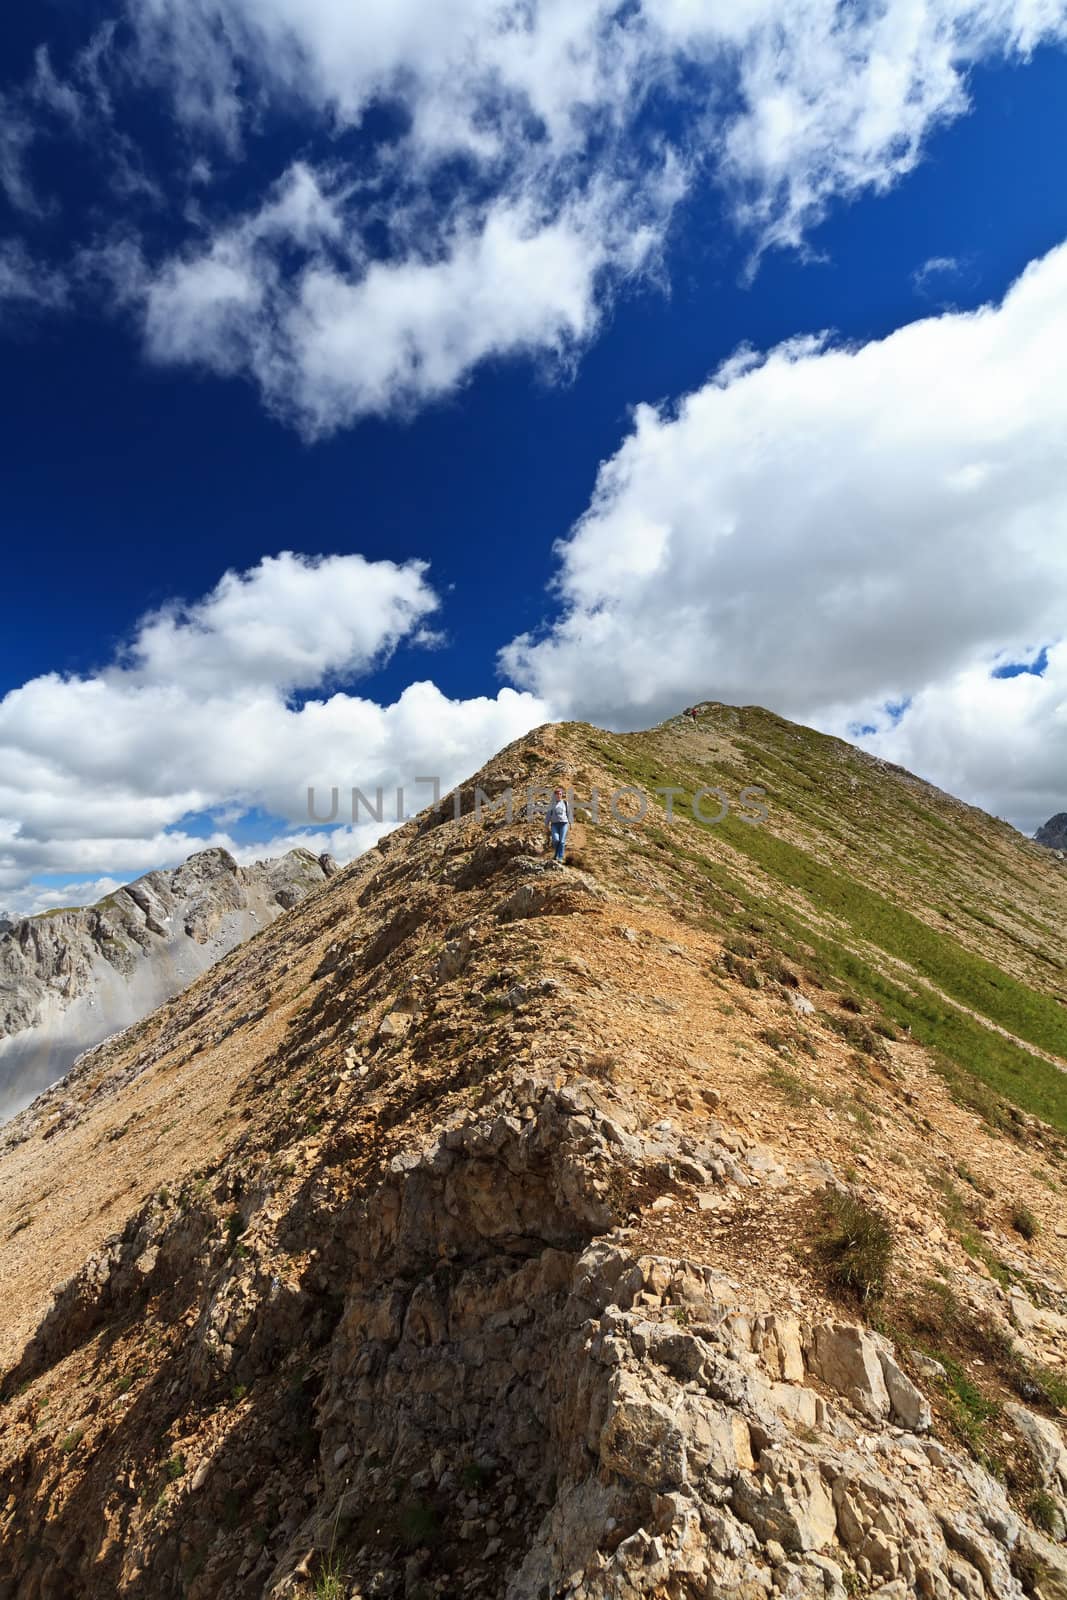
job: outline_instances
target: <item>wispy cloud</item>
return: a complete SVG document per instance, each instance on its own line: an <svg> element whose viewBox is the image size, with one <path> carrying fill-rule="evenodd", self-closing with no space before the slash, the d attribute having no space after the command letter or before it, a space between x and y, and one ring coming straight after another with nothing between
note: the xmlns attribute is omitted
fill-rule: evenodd
<svg viewBox="0 0 1067 1600"><path fill-rule="evenodd" d="M963 269L959 260L955 257L941 256L931 256L912 273L912 282L916 292L924 296L942 294L947 283L959 277Z"/></svg>
<svg viewBox="0 0 1067 1600"><path fill-rule="evenodd" d="M0 190L14 211L31 216L40 216L46 208L35 193L28 169L28 159L35 135L33 122L17 95L0 95Z"/></svg>
<svg viewBox="0 0 1067 1600"><path fill-rule="evenodd" d="M4 320L5 312L35 310L55 311L67 307L70 299L70 286L64 274L33 259L23 243L17 239L0 240L0 321Z"/></svg>
<svg viewBox="0 0 1067 1600"><path fill-rule="evenodd" d="M878 6L844 6L832 0L701 8L683 0L543 0L521 7L504 0L398 0L383 9L334 0L213 0L126 0L124 27L102 27L68 63L39 51L29 80L0 107L0 181L23 210L47 210L28 173L33 140L61 134L97 146L117 200L104 243L125 248L125 310L134 312L151 358L248 376L271 409L315 436L367 414L409 409L457 389L483 361L518 355L567 367L596 333L621 282L661 273L678 202L715 194L725 222L749 238L754 259L771 247L798 247L836 199L888 190L916 165L933 130L968 111L967 75L977 60L1016 59L1067 36L1065 0L886 0ZM177 135L158 171L148 172L123 126L124 103L149 89L171 106ZM292 145L264 185L259 129L275 110L284 108ZM163 210L178 247L153 245L138 208ZM950 276L947 257L918 269L920 291ZM80 239L76 253L101 259L99 239Z"/></svg>

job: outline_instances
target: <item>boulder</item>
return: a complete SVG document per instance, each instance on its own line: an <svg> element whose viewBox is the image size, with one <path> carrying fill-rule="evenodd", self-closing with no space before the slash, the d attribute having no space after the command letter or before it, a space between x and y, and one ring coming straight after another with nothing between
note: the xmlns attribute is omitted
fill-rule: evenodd
<svg viewBox="0 0 1067 1600"><path fill-rule="evenodd" d="M871 1420L880 1421L888 1417L891 1407L890 1397L883 1371L880 1351L874 1335L855 1325L836 1323L819 1325L814 1328L806 1353L808 1370L846 1398Z"/></svg>
<svg viewBox="0 0 1067 1600"><path fill-rule="evenodd" d="M631 1481L662 1492L683 1484L686 1476L686 1453L683 1433L668 1408L652 1398L636 1378L628 1373L620 1373L614 1385L610 1400L610 1413L600 1436L599 1451L603 1466Z"/></svg>
<svg viewBox="0 0 1067 1600"><path fill-rule="evenodd" d="M889 1398L891 1420L914 1433L928 1432L932 1423L931 1407L916 1385L904 1374L887 1348L880 1348L879 1354L883 1377Z"/></svg>

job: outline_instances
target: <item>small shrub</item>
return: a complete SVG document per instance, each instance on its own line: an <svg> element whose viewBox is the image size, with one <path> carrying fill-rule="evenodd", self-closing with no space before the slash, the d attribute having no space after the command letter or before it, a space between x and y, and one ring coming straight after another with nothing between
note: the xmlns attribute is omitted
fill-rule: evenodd
<svg viewBox="0 0 1067 1600"><path fill-rule="evenodd" d="M765 1076L768 1083L780 1098L790 1105L800 1107L808 1104L812 1095L812 1089L801 1078L784 1067L775 1063L767 1071Z"/></svg>
<svg viewBox="0 0 1067 1600"><path fill-rule="evenodd" d="M1018 1361L1010 1373L1013 1386L1022 1399L1029 1404L1044 1404L1055 1410L1067 1411L1067 1379L1047 1367L1032 1367Z"/></svg>
<svg viewBox="0 0 1067 1600"><path fill-rule="evenodd" d="M949 1283L935 1279L925 1281L911 1308L911 1322L917 1332L940 1339L957 1337L964 1322L966 1314L963 1305Z"/></svg>
<svg viewBox="0 0 1067 1600"><path fill-rule="evenodd" d="M822 1231L818 1240L819 1253L827 1265L831 1282L837 1288L858 1297L863 1302L881 1298L885 1291L893 1250L892 1232L884 1216L864 1201L828 1188L823 1197Z"/></svg>
<svg viewBox="0 0 1067 1600"><path fill-rule="evenodd" d="M788 1037L783 1031L773 1028L764 1028L759 1035L760 1040L771 1049L782 1052L788 1052L790 1041Z"/></svg>
<svg viewBox="0 0 1067 1600"><path fill-rule="evenodd" d="M956 1432L969 1447L977 1459L990 1470L994 1470L997 1462L990 1449L990 1428L998 1421L1000 1414L998 1404L984 1395L958 1362L946 1355L941 1355L942 1363L946 1369L945 1391L950 1417Z"/></svg>
<svg viewBox="0 0 1067 1600"><path fill-rule="evenodd" d="M885 1042L861 1018L854 1015L838 1016L832 1013L824 1013L823 1018L829 1027L854 1048L860 1055L884 1061L888 1058Z"/></svg>
<svg viewBox="0 0 1067 1600"><path fill-rule="evenodd" d="M1052 1536L1056 1534L1060 1520L1059 1509L1055 1499L1047 1490L1037 1490L1030 1500L1027 1508L1031 1519L1040 1530Z"/></svg>
<svg viewBox="0 0 1067 1600"><path fill-rule="evenodd" d="M763 980L756 968L747 961L725 949L719 959L724 970L748 988L756 990L763 988Z"/></svg>
<svg viewBox="0 0 1067 1600"><path fill-rule="evenodd" d="M768 977L785 987L795 989L799 988L800 981L796 972L790 967L777 955L772 954L763 960L762 965Z"/></svg>
<svg viewBox="0 0 1067 1600"><path fill-rule="evenodd" d="M1038 1222L1033 1212L1026 1206L1018 1203L1012 1208L1011 1221L1013 1227L1025 1240L1030 1241L1034 1239L1039 1230Z"/></svg>
<svg viewBox="0 0 1067 1600"><path fill-rule="evenodd" d="M79 1423L69 1432L65 1436L60 1442L59 1448L66 1455L72 1454L83 1438L87 1428L87 1423Z"/></svg>
<svg viewBox="0 0 1067 1600"><path fill-rule="evenodd" d="M956 1163L955 1170L958 1177L986 1198L991 1198L993 1193L991 1187L980 1178L964 1163Z"/></svg>

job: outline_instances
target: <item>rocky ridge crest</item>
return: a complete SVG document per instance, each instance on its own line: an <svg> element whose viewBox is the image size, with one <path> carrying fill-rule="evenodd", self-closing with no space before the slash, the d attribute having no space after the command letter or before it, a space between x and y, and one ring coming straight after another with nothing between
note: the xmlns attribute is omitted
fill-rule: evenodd
<svg viewBox="0 0 1067 1600"><path fill-rule="evenodd" d="M126 1037L101 1046L0 1140L3 1290L13 1306L0 1454L0 1596L354 1596L705 1600L715 1597L1056 1597L1067 1594L1067 1465L1055 1377L1067 1367L1065 1148L1057 1129L1021 1112L1002 1127L952 1096L933 1056L809 966L796 970L755 931L743 955L705 913L694 859L675 872L651 834L624 820L576 830L571 867L553 872L526 822L454 815L447 804L412 822ZM841 1201L883 1221L893 1239L891 1278L865 1299L828 1273L825 1219ZM545 729L502 754L479 778L489 793L524 778L605 779L583 731ZM106 1154L109 1184L69 1217L77 1187Z"/></svg>

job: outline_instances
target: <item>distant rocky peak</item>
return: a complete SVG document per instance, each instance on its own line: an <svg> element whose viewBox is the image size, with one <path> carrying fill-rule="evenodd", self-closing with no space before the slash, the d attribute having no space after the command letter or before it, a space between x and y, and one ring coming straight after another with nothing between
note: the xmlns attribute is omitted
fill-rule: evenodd
<svg viewBox="0 0 1067 1600"><path fill-rule="evenodd" d="M1067 812L1062 812L1054 815L1042 826L1038 828L1034 836L1036 842L1052 850L1067 850Z"/></svg>

